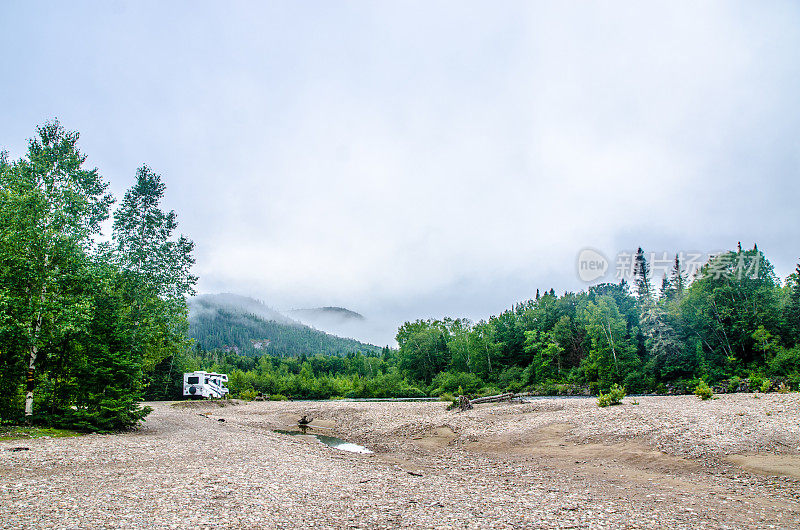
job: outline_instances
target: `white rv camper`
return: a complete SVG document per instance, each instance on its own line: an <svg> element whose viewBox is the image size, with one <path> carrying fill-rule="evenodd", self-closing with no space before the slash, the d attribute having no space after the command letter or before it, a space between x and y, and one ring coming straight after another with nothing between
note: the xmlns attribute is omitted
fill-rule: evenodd
<svg viewBox="0 0 800 530"><path fill-rule="evenodd" d="M211 373L202 371L184 373L183 395L194 398L221 398L227 395L230 390L224 385L228 380L228 374Z"/></svg>

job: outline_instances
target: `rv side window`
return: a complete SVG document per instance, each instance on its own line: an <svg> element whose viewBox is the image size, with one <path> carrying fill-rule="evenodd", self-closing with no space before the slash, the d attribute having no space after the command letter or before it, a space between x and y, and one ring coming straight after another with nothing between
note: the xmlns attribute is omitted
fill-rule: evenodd
<svg viewBox="0 0 800 530"><path fill-rule="evenodd" d="M197 376L191 376L187 378L187 383L190 384L199 384L199 377Z"/></svg>
<svg viewBox="0 0 800 530"><path fill-rule="evenodd" d="M207 377L205 380L205 384L208 384L209 383L209 379Z"/></svg>

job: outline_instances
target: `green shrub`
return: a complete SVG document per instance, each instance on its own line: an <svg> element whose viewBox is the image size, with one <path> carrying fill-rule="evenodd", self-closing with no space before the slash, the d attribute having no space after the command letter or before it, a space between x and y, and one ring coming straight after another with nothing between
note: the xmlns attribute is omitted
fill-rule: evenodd
<svg viewBox="0 0 800 530"><path fill-rule="evenodd" d="M281 394L273 394L269 396L270 401L288 401L288 399L285 395Z"/></svg>
<svg viewBox="0 0 800 530"><path fill-rule="evenodd" d="M505 391L508 392L518 393L522 391L523 388L523 384L519 381L513 381L506 386Z"/></svg>
<svg viewBox="0 0 800 530"><path fill-rule="evenodd" d="M615 383L611 387L607 394L600 393L598 399L598 406L603 407L619 405L626 394L624 388Z"/></svg>
<svg viewBox="0 0 800 530"><path fill-rule="evenodd" d="M759 375L751 375L748 382L749 387L751 391L758 391L764 383L764 378Z"/></svg>
<svg viewBox="0 0 800 530"><path fill-rule="evenodd" d="M634 393L639 393L644 392L648 390L648 384L646 379L645 374L638 372L632 372L626 376L623 382L624 383L623 387L628 390L632 391Z"/></svg>
<svg viewBox="0 0 800 530"><path fill-rule="evenodd" d="M764 380L760 386L760 391L763 393L767 393L771 390L772 386L772 382L768 379L764 379Z"/></svg>
<svg viewBox="0 0 800 530"><path fill-rule="evenodd" d="M559 395L559 387L557 384L550 381L546 381L548 382L543 382L536 385L532 388L533 393L537 395L548 396L554 396Z"/></svg>
<svg viewBox="0 0 800 530"><path fill-rule="evenodd" d="M705 381L700 381L702 382L698 383L694 390L694 394L698 396L702 400L707 400L713 398L713 392Z"/></svg>
<svg viewBox="0 0 800 530"><path fill-rule="evenodd" d="M483 397L497 395L503 393L500 389L494 386L487 386L479 389L477 393L478 396Z"/></svg>
<svg viewBox="0 0 800 530"><path fill-rule="evenodd" d="M800 345L790 349L782 348L781 347L775 356L769 363L770 370L773 374L778 375L788 376L794 373L796 374L800 372Z"/></svg>
<svg viewBox="0 0 800 530"><path fill-rule="evenodd" d="M698 378L692 378L694 379L679 380L676 384L680 394L693 394L697 386L705 383L704 379Z"/></svg>
<svg viewBox="0 0 800 530"><path fill-rule="evenodd" d="M497 379L498 385L499 387L504 389L509 392L519 392L523 386L523 369L518 366L512 366L500 373Z"/></svg>
<svg viewBox="0 0 800 530"><path fill-rule="evenodd" d="M252 388L247 389L239 392L238 397L239 399L247 401L253 401L259 394Z"/></svg>
<svg viewBox="0 0 800 530"><path fill-rule="evenodd" d="M733 393L737 391L740 385L742 380L739 376L733 376L729 381L727 387L727 392L729 393Z"/></svg>
<svg viewBox="0 0 800 530"><path fill-rule="evenodd" d="M460 393L467 393L471 394L477 392L484 384L482 380L477 376L473 374L464 372L440 372L437 376L433 378L430 391L431 395L437 396L446 393L456 394L461 389Z"/></svg>
<svg viewBox="0 0 800 530"><path fill-rule="evenodd" d="M789 383L792 388L796 389L800 389L800 371L797 371L790 373L787 378Z"/></svg>

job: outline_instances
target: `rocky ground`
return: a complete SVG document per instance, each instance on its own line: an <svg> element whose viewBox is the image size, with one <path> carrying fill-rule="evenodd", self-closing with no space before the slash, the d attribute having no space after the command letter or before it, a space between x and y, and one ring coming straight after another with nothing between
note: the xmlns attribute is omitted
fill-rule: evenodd
<svg viewBox="0 0 800 530"><path fill-rule="evenodd" d="M486 404L462 413L446 411L444 403L261 402L220 407L215 403L151 404L155 409L139 432L121 434L0 442L0 528L212 527L262 528L385 528L408 527L441 528L800 528L800 394L736 394L703 403L694 396L626 398L622 406L599 409L594 399L546 399L525 403ZM366 455L343 452L323 445L313 438L275 433L275 429L293 428L304 413L314 418L312 432L331 434L369 447L375 453Z"/></svg>

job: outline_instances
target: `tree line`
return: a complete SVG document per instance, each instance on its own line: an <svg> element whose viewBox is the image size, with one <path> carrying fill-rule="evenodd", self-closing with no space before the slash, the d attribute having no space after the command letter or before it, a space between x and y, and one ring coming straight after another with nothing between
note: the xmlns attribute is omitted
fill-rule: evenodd
<svg viewBox="0 0 800 530"><path fill-rule="evenodd" d="M183 236L174 236L178 221L175 212L160 209L165 187L160 176L144 165L137 169L134 183L112 214L113 198L97 169L86 167L86 157L78 148L79 133L65 130L57 120L38 127L36 135L28 142L26 155L11 161L7 152L0 153L0 390L0 422L24 421L95 431L109 431L134 426L149 412L139 404L156 366L188 347L186 296L192 294L196 278L191 274L193 242ZM100 226L112 216L112 238L103 242Z"/></svg>
<svg viewBox="0 0 800 530"><path fill-rule="evenodd" d="M474 324L463 319L426 320L406 323L398 331L399 365L413 378L427 383L450 381L444 386L452 390L456 384L475 392L484 384L502 390L530 390L546 393L557 391L607 391L614 383L622 385L630 392L685 392L702 380L714 385L744 379L781 378L797 389L800 379L800 265L782 286L768 260L757 247L747 250L739 249L712 257L692 278L688 278L677 255L671 273L662 278L660 290L654 288L647 260L641 247L635 255L633 285L624 282L596 285L582 292L557 295L553 289L498 315Z"/></svg>
<svg viewBox="0 0 800 530"><path fill-rule="evenodd" d="M194 364L232 373L230 384L233 392L279 394L301 398L430 396L529 391L542 394L607 392L615 383L634 393L690 393L701 381L725 390L762 388L765 380L783 383L787 389L800 387L800 267L783 282L777 278L772 265L756 246L747 251L740 247L713 257L690 278L677 255L671 273L663 277L657 289L643 249L635 253L633 281L595 285L584 291L559 295L551 289L488 319L474 322L461 318L426 319L403 323L396 336L399 349L348 357L332 363L321 356L284 360L268 356L243 363L234 357L218 356L208 363L211 352L194 353Z"/></svg>

